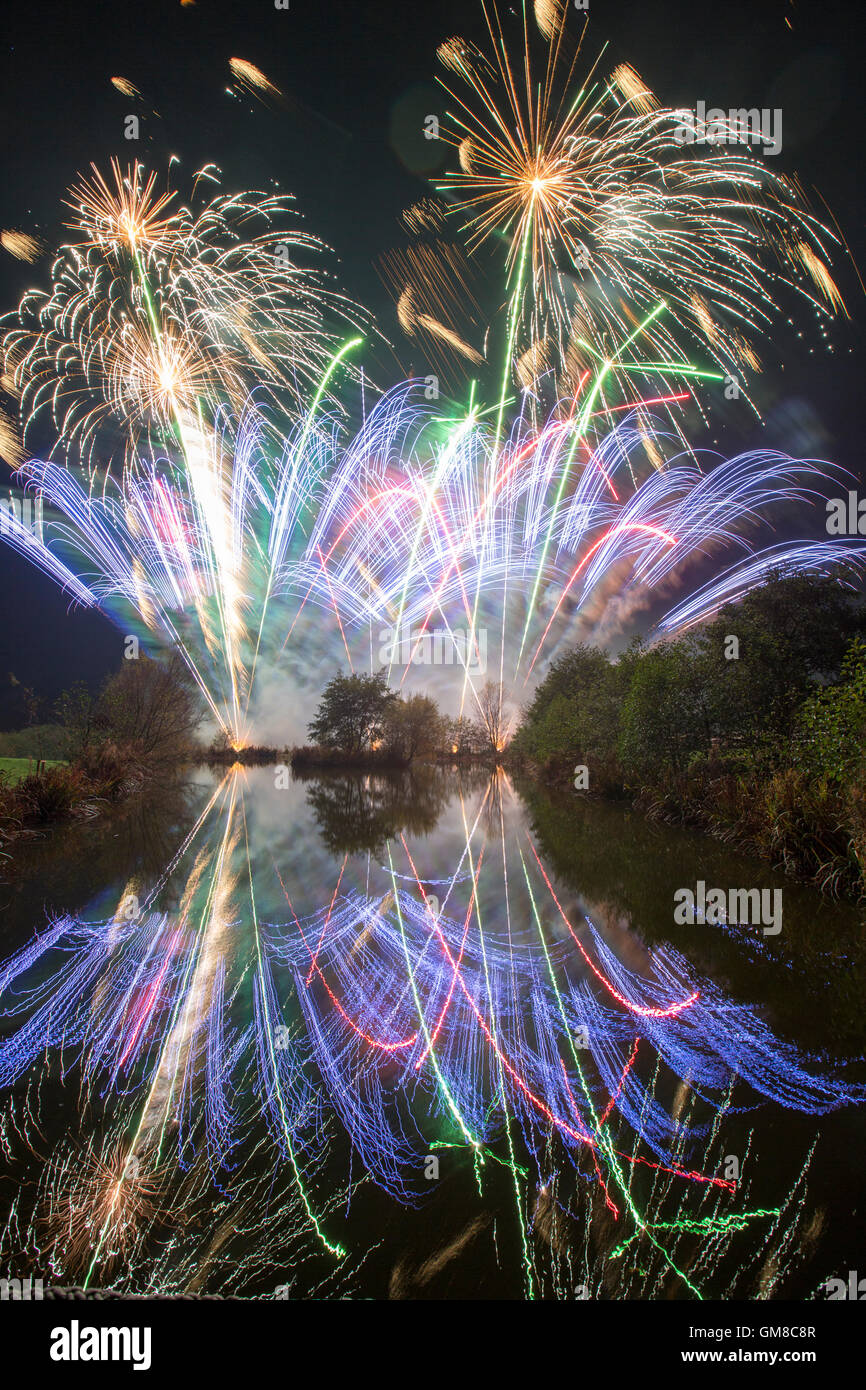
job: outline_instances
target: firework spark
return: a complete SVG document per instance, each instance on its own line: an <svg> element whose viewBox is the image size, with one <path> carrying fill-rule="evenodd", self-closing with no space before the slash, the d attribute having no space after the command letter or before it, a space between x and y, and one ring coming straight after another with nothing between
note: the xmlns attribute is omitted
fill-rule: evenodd
<svg viewBox="0 0 866 1390"><path fill-rule="evenodd" d="M326 316L352 323L357 317L353 306L329 286L317 269L300 267L299 259L322 252L321 243L294 225L276 227L290 213L286 197L262 194L218 195L191 210L138 163L126 170L113 160L109 179L96 169L69 192L74 240L55 259L50 292L31 292L4 325L4 368L20 398L20 417L24 435L47 413L58 431L58 448L91 464L98 441L101 461L118 450L111 431L121 436L120 453L126 464L176 445L179 426L174 398L176 382L197 418L209 427L228 405L239 411L254 390L286 405L317 386L337 341L323 329ZM196 176L196 188L217 181L210 168Z"/></svg>
<svg viewBox="0 0 866 1390"><path fill-rule="evenodd" d="M511 55L495 9L485 10L490 34L489 56L458 39L449 40L438 53L450 76L442 82L453 104L445 137L454 147L460 167L439 183L473 253L486 244L505 244L508 285L508 359L524 362L533 344L556 341L560 391L586 367L614 360L617 346L660 298L670 311L643 335L632 351L645 362L669 368L676 381L677 338L684 337L708 352L720 370L743 376L756 365L752 340L769 326L788 290L797 291L821 319L845 307L827 263L838 238L812 215L794 183L745 150L737 121L728 122L710 145L684 144L684 113L662 107L633 68L620 64L606 83L599 74L601 56L580 72L581 44L570 42L568 7L548 3L535 8L548 47L539 73L532 66L530 36L525 27L523 52ZM710 331L707 304L714 305Z"/></svg>
<svg viewBox="0 0 866 1390"><path fill-rule="evenodd" d="M253 94L261 98L265 96L273 98L281 95L279 90L265 75L261 70L252 63L244 59L234 57L229 59L229 65L233 75L240 85Z"/></svg>
<svg viewBox="0 0 866 1390"><path fill-rule="evenodd" d="M19 259L30 263L35 262L44 251L44 245L38 238L18 230L4 229L0 234L0 245L12 255Z"/></svg>

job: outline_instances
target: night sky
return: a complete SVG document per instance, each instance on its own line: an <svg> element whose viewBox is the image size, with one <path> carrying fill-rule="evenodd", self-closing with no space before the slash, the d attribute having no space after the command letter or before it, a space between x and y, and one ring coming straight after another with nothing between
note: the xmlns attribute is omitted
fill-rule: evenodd
<svg viewBox="0 0 866 1390"><path fill-rule="evenodd" d="M470 0L310 3L294 0L286 12L266 0L229 3L144 0L140 3L6 6L0 38L1 167L0 226L38 234L53 248L63 240L61 201L70 182L93 161L104 169L113 154L163 171L172 153L182 160L173 182L186 194L184 178L209 161L221 167L225 190L278 186L295 194L309 229L335 248L344 290L373 310L384 332L395 339L403 367L418 366L399 339L394 309L374 265L385 250L405 242L399 213L428 190L422 165L441 153L443 169L449 150L423 140L417 114L444 109L444 98L434 85L436 45L456 32L484 43L485 29L480 7ZM863 7L830 1L817 6L773 0L706 6L681 0L590 0L589 54L608 41L609 64L629 61L666 106L782 107L784 145L776 167L798 174L819 215L824 212L816 188L836 217L862 273L866 264L863 241ZM803 428L822 454L866 478L862 454L864 296L852 264L838 258L833 269L853 319L834 325L829 353L810 315L763 345L768 381L767 427L744 442L797 451ZM67 613L67 601L52 584L0 545L0 728L22 723L7 672L35 688L48 704L77 678L96 683L122 658L122 636L108 621L92 614ZM229 95L231 56L255 62L286 96L281 108L272 110L250 97ZM27 266L0 250L0 310L12 309L25 287L48 284L49 257ZM135 83L144 100L134 105L109 83L118 74ZM124 140L124 116L132 110L143 118L139 143ZM4 489L9 470L0 462Z"/></svg>

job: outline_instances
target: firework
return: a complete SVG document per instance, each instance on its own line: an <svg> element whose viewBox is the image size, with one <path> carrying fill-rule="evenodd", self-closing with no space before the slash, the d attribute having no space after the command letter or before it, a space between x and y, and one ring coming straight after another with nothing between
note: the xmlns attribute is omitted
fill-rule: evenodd
<svg viewBox="0 0 866 1390"><path fill-rule="evenodd" d="M47 518L38 536L12 519L3 536L83 604L98 605L156 649L179 648L216 723L237 748L254 732L260 683L301 650L312 680L311 641L326 653L341 648L351 667L372 657L374 634L388 628L413 634L401 684L431 623L445 633L463 671L459 706L478 704L479 631L493 636L502 702L520 691L559 639L584 634L587 618L610 598L621 622L671 589L694 562L738 548L747 555L660 622L662 634L701 619L776 568L820 568L863 557L858 541L756 549L747 533L770 523L773 507L820 492L834 471L765 450L703 469L677 458L677 441L652 415L688 397L669 385L669 373L690 384L711 375L681 358L657 366L653 392L640 390L649 370L640 349L666 315L660 301L595 370L587 370L541 424L531 394L506 425L504 397L489 411L475 401L450 416L428 405L411 383L384 394L352 435L336 388L361 340L330 341L322 323L336 302L311 273L282 265L277 251L312 249L305 233L275 244L275 230L250 239L245 228L276 216L285 200L255 195L218 196L194 214L138 165L125 174L115 162L110 180L95 172L70 191L77 242L60 252L50 295L28 295L5 336L5 381L17 396L23 436L48 409L61 433L61 461L27 463L21 478L42 494ZM450 298L401 296L402 319L474 361L479 355L444 322L460 295L458 259ZM520 355L518 371L529 385L552 359L538 343ZM109 455L119 438L125 465L119 476L92 461ZM19 446L11 422L4 424L4 451L17 463ZM462 46L450 47L451 66L469 63ZM421 280L434 280L430 258L416 265ZM624 388L620 405L608 401L613 378Z"/></svg>
<svg viewBox="0 0 866 1390"><path fill-rule="evenodd" d="M423 430L406 391L386 397L372 412L365 431L342 455L311 534L307 563L316 555L329 583L310 581L312 600L341 613L344 631L368 624L416 633L400 677L404 681L421 637L431 626L444 630L467 677L463 692L475 700L477 679L468 677L480 628L497 645L490 666L508 683L528 680L543 653L551 656L557 642L606 638L631 614L677 588L690 568L738 550L741 557L657 623L660 634L706 618L777 569L828 570L845 562L862 567L866 550L860 541L755 545L761 529L771 526L774 510L796 500L807 504L842 476L833 468L764 449L727 459L677 453L677 436L656 421L651 438L668 456L661 472L646 463L646 424L654 406L636 401L621 415L602 410L602 434L590 442L586 420L599 393L589 388L569 418L554 417L541 430L519 419L505 442L471 410L446 424L432 415Z"/></svg>
<svg viewBox="0 0 866 1390"><path fill-rule="evenodd" d="M25 435L48 414L57 431L58 448L69 461L104 467L116 452L128 466L176 445L186 421L210 429L221 409L242 409L253 390L287 407L315 388L337 342L324 329L325 316L351 321L354 311L317 269L299 264L321 253L321 243L289 220L289 198L261 193L221 194L185 206L138 163L125 170L114 160L108 179L96 168L69 191L73 243L61 249L52 269L52 289L28 294L4 326L4 369L20 399L20 420ZM210 167L196 175L196 191L218 181Z"/></svg>
<svg viewBox="0 0 866 1390"><path fill-rule="evenodd" d="M184 419L176 459L144 465L95 492L59 464L29 462L20 475L44 500L42 535L10 518L4 538L82 603L102 606L125 631L136 630L155 648L179 648L214 719L237 747L255 733L256 677L300 653L343 651L351 668L366 666L372 643L392 634L384 664L405 683L425 633L439 632L460 671L461 704L477 704L485 671L479 661L478 633L484 631L490 669L516 698L560 641L610 637L637 612L676 592L689 572L712 562L718 574L657 621L660 636L704 619L778 569L802 572L863 565L866 551L860 538L756 545L777 510L796 500L805 504L837 485L842 471L765 449L727 460L676 454L677 436L652 420L653 398L638 400L622 413L598 408L597 382L563 419L557 415L541 429L519 417L504 443L474 408L447 420L424 401L423 386L407 384L383 396L353 438L310 409L275 456L261 414L249 412L212 433ZM653 443L668 456L661 472L646 461L648 419Z"/></svg>
<svg viewBox="0 0 866 1390"><path fill-rule="evenodd" d="M619 345L661 298L669 308L635 344L631 356L669 369L674 382L679 338L699 347L723 373L735 373L741 382L760 367L754 339L771 324L790 291L796 291L823 322L844 307L827 262L839 239L811 214L796 184L750 153L739 119L727 119L707 143L684 143L684 113L662 107L633 68L621 64L606 81L601 74L602 55L581 67L585 25L576 44L570 38L568 6L546 3L535 8L548 51L536 66L524 11L523 51L510 52L495 9L485 7L491 42L486 53L458 38L443 43L438 54L449 75L441 80L451 103L449 128L442 134L454 147L459 168L438 183L473 258L481 248L504 246L508 288L506 381L519 361L518 379L526 383L527 354L535 354L534 390L548 371L554 374L560 391L598 363L615 361Z"/></svg>
<svg viewBox="0 0 866 1390"><path fill-rule="evenodd" d="M38 238L18 230L4 229L0 234L0 245L18 259L32 263L37 260L44 250L43 245Z"/></svg>
<svg viewBox="0 0 866 1390"><path fill-rule="evenodd" d="M229 65L233 75L240 85L248 91L262 99L266 97L276 98L281 95L279 90L265 75L260 69L247 60L235 57L229 60Z"/></svg>
<svg viewBox="0 0 866 1390"><path fill-rule="evenodd" d="M110 79L115 89L123 95L135 98L140 97L141 94L138 88L128 79L122 76L115 76Z"/></svg>
<svg viewBox="0 0 866 1390"><path fill-rule="evenodd" d="M14 421L8 416L6 412L0 409L0 456L13 468L19 467L25 460L25 452L22 448Z"/></svg>

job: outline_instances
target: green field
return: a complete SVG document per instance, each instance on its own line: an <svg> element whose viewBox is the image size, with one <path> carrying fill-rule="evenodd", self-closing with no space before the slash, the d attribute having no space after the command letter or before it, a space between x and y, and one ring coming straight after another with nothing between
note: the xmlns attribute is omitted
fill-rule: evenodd
<svg viewBox="0 0 866 1390"><path fill-rule="evenodd" d="M8 785L16 783L36 771L38 760L34 758L18 757L19 758L0 757L0 775ZM65 765L64 760L52 759L44 759L44 766L51 767Z"/></svg>

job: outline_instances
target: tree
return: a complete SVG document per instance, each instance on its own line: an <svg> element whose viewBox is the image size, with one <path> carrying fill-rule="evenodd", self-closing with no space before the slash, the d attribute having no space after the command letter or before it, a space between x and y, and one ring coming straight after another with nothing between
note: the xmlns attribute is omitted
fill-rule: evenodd
<svg viewBox="0 0 866 1390"><path fill-rule="evenodd" d="M124 661L117 673L107 680L99 701L97 719L105 738L140 761L150 763L178 761L188 755L194 734L201 721L202 713L199 697L185 663L175 651L165 660L154 660L142 655L136 660Z"/></svg>
<svg viewBox="0 0 866 1390"><path fill-rule="evenodd" d="M520 730L514 742L517 752L523 752L539 762L547 764L551 759L566 759L570 761L585 761L583 724L579 707L563 693L556 693Z"/></svg>
<svg viewBox="0 0 866 1390"><path fill-rule="evenodd" d="M194 733L201 720L201 704L185 664L176 652L160 662L141 655L138 660L123 662L118 672L108 678L99 696L95 698L84 683L79 682L61 695L56 705L57 717L64 730L67 757L76 760L85 759L110 745L120 754L139 763L176 762L188 755Z"/></svg>
<svg viewBox="0 0 866 1390"><path fill-rule="evenodd" d="M706 686L712 702L712 720L723 745L738 745L770 763L788 755L801 704L819 687L838 680L849 642L866 628L863 609L856 608L846 590L834 579L816 575L776 576L735 604L727 605L702 632L708 663ZM737 659L725 658L725 641L730 635L738 637Z"/></svg>
<svg viewBox="0 0 866 1390"><path fill-rule="evenodd" d="M35 725L38 719L41 701L32 688L25 685L17 678L13 672L9 672L9 678L10 684L15 690L22 713L24 726L29 728Z"/></svg>
<svg viewBox="0 0 866 1390"><path fill-rule="evenodd" d="M444 725L435 702L427 696L416 695L406 699L396 699L389 704L385 712L383 722L383 737L385 745L389 752L404 761L409 762L421 753L435 751L442 743L444 736Z"/></svg>
<svg viewBox="0 0 866 1390"><path fill-rule="evenodd" d="M381 672L375 675L335 675L324 689L315 718L308 726L308 736L318 745L354 755L361 753L382 737L386 712L398 696L388 688L386 675Z"/></svg>
<svg viewBox="0 0 866 1390"><path fill-rule="evenodd" d="M501 683L487 681L477 695L477 703L479 714L478 726L481 733L481 741L486 747L486 751L498 757L505 745L506 739L507 722L503 706L503 689Z"/></svg>
<svg viewBox="0 0 866 1390"><path fill-rule="evenodd" d="M620 752L624 768L642 776L658 774L665 768L677 779L686 771L691 754L699 750L709 751L708 734L700 686L695 669L696 646L688 638L649 648L632 662L630 685L621 708Z"/></svg>
<svg viewBox="0 0 866 1390"><path fill-rule="evenodd" d="M574 758L585 761L590 755L607 760L615 756L619 727L619 707L625 667L613 666L605 652L595 647L579 643L554 661L527 709L517 742L519 749L540 762L555 758Z"/></svg>
<svg viewBox="0 0 866 1390"><path fill-rule="evenodd" d="M806 759L814 774L844 785L856 779L862 784L866 758L866 643L855 638L843 663L840 682L832 687L825 688L805 702L799 714L799 733Z"/></svg>
<svg viewBox="0 0 866 1390"><path fill-rule="evenodd" d="M446 750L456 757L461 758L470 757L480 751L479 738L479 730L468 718L462 716L454 718L446 718L443 724L442 741Z"/></svg>
<svg viewBox="0 0 866 1390"><path fill-rule="evenodd" d="M55 715L63 731L65 757L76 759L89 750L100 737L98 723L98 702L84 682L78 682L61 694L55 705Z"/></svg>

